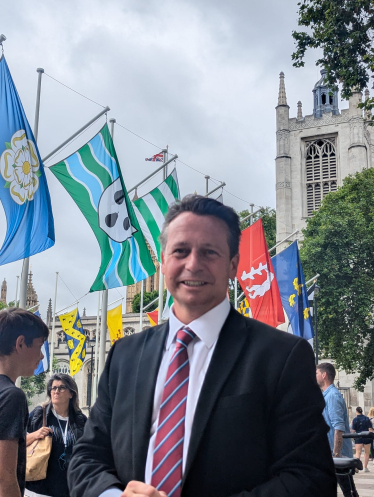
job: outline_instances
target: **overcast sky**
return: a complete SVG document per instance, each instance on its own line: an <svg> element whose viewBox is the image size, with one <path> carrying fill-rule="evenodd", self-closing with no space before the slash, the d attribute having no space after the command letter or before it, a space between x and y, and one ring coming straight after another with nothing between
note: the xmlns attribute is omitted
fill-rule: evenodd
<svg viewBox="0 0 374 497"><path fill-rule="evenodd" d="M306 68L292 68L291 54L294 46L291 31L297 28L297 0L266 0L259 2L244 0L111 0L19 1L4 0L1 7L0 30L7 38L4 47L6 58L31 126L34 122L37 77L36 68L44 67L38 143L42 158L99 112L101 107L52 80L49 75L100 104L112 108L108 116L155 146L120 127L115 127L114 140L126 186L130 188L153 170L155 163L144 161L165 146L198 172L178 162L177 169L182 196L192 192L205 193L205 173L225 183L224 202L240 211L250 205L275 207L275 108L277 101L280 70L285 72L286 89L291 118L296 116L298 99L302 101L304 114L312 114L312 87L319 78L319 69L315 65L316 53L308 53ZM48 300L54 296L55 274L58 270L71 293L60 279L58 285L57 311L87 293L96 276L100 261L100 250L92 231L72 200L50 172L46 171L52 202L56 235L56 246L31 258L34 285L39 297L42 317L45 317ZM72 144L45 164L51 165L76 150L92 137L106 121L104 116ZM7 279L9 301L15 298L16 276L21 274L22 261L0 267L0 280ZM97 294L90 294L79 302L80 313L85 306L89 314L96 314ZM160 173L138 192L141 196L159 183ZM0 217L0 241L4 240L6 223L2 207ZM109 302L116 300L125 289L110 290Z"/></svg>

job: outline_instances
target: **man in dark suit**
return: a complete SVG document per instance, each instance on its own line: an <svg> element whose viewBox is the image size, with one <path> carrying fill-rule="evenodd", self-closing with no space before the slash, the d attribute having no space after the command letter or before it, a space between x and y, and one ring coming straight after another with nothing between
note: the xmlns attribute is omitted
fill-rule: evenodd
<svg viewBox="0 0 374 497"><path fill-rule="evenodd" d="M83 435L76 445L69 471L71 497L307 497L336 496L336 480L327 438L327 427L322 416L324 401L316 382L313 351L307 341L242 316L229 305L226 293L229 279L234 279L237 270L240 233L238 217L234 211L214 200L190 195L169 209L161 235L162 269L167 286L174 298L170 321L119 341L111 348L99 386L99 393Z"/></svg>

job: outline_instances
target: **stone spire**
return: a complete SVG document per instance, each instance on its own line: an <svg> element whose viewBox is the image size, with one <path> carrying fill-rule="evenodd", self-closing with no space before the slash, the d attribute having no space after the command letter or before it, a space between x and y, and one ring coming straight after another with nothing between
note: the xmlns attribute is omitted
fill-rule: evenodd
<svg viewBox="0 0 374 497"><path fill-rule="evenodd" d="M30 270L29 276L29 280L27 284L26 304L26 308L29 309L29 308L33 308L34 312L39 309L34 307L38 305L38 297L34 288L32 280L32 273Z"/></svg>
<svg viewBox="0 0 374 497"><path fill-rule="evenodd" d="M284 78L284 74L282 71L279 76L280 77L279 92L278 101L278 105L287 105L287 100L285 87Z"/></svg>
<svg viewBox="0 0 374 497"><path fill-rule="evenodd" d="M52 317L53 319L52 312L52 300L50 297L49 301L47 311L46 323L48 327L52 324Z"/></svg>
<svg viewBox="0 0 374 497"><path fill-rule="evenodd" d="M7 296L7 284L5 278L1 286L1 296L0 301L4 303L4 304L8 303L6 302Z"/></svg>
<svg viewBox="0 0 374 497"><path fill-rule="evenodd" d="M86 309L84 306L83 311L83 316L81 317L86 317Z"/></svg>
<svg viewBox="0 0 374 497"><path fill-rule="evenodd" d="M297 103L297 120L301 120L303 119L302 110L302 103L303 102L299 101Z"/></svg>

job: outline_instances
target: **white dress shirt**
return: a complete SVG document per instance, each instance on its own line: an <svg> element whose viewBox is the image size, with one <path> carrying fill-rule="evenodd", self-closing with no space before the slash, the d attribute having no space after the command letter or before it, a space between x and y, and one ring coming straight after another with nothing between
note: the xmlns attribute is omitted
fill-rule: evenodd
<svg viewBox="0 0 374 497"><path fill-rule="evenodd" d="M182 470L184 471L186 462L193 421L198 400L205 377L218 337L230 311L229 301L225 298L221 303L197 319L186 325L180 322L174 314L172 305L169 321L169 331L157 378L154 397L151 430L145 472L145 483L150 484L152 471L153 456L160 406L169 363L175 349L177 332L184 326L188 326L196 335L195 339L190 342L187 349L190 365L189 385L186 404L185 429ZM119 497L122 492L113 488L102 493L99 497Z"/></svg>

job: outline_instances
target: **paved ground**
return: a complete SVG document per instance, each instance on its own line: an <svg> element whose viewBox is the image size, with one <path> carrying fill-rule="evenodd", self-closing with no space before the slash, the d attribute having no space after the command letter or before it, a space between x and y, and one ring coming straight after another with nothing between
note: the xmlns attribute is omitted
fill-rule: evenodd
<svg viewBox="0 0 374 497"><path fill-rule="evenodd" d="M355 483L358 493L360 497L374 497L374 465L370 461L368 467L370 472L365 474L362 470L354 476ZM343 496L339 487L338 495L339 497Z"/></svg>

